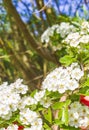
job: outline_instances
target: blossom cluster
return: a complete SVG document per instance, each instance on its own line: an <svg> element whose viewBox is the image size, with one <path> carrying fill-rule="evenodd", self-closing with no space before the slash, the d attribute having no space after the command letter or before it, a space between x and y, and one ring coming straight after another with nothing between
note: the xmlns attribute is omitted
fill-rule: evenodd
<svg viewBox="0 0 89 130"><path fill-rule="evenodd" d="M28 127L24 128L25 127L20 127L16 124L12 124L10 125L6 128L0 128L0 130L45 130L41 127L42 125L42 119L40 118L36 120L32 123L32 127ZM35 120L35 117L34 118Z"/></svg>
<svg viewBox="0 0 89 130"><path fill-rule="evenodd" d="M28 125L30 124L32 126L29 128L24 128L24 130L43 130L42 125L42 120L39 115L38 113L37 115L37 113L33 111L28 108L26 108L20 111L20 121L23 123L21 124Z"/></svg>
<svg viewBox="0 0 89 130"><path fill-rule="evenodd" d="M18 130L19 126L18 128L18 125L14 124L9 125L7 128L0 128L0 130Z"/></svg>
<svg viewBox="0 0 89 130"><path fill-rule="evenodd" d="M52 104L52 99L47 95L47 91L54 92L58 91L60 93L65 93L67 90L72 91L78 88L81 77L84 76L84 72L78 64L79 63L72 63L70 66L66 67L61 67L57 68L47 75L47 76L42 83L41 89L40 91L36 91L32 97L28 92L28 87L21 82L24 80L20 79L17 79L16 82L10 84L9 86L7 82L6 82L1 85L0 86L0 120L6 120L6 122L12 118L13 118L13 113L16 112L17 112L18 116L18 120L15 121L19 122L23 127L24 125L23 130L44 130L43 125L43 121L39 112L34 109L31 108L36 105L36 109L40 104L43 108L49 108ZM84 126L87 126L88 121L87 117L89 116L88 113L87 108L88 107L83 107L80 103L80 105L77 104L78 109L77 107L75 114L73 113L75 117L75 118L72 119L72 114L73 111L75 107L74 107L72 103L69 107L69 125L73 126L78 127L82 126L84 123ZM17 122L17 124L13 124L13 122L5 128L0 128L0 130L19 130L19 126ZM75 124L75 120L72 120L74 119L78 117L80 118L80 123L78 120L77 122L79 123ZM81 107L81 111L80 113L77 113L77 110L80 110L79 105ZM85 108L86 108L86 113L84 112ZM83 112L85 115L83 118ZM78 116L76 117L76 112ZM73 106L74 108L71 107Z"/></svg>
<svg viewBox="0 0 89 130"><path fill-rule="evenodd" d="M9 85L8 84L7 82L3 83L0 87L0 117L6 120L9 120L12 115L12 112L14 112L20 107L18 105L21 99L21 93L22 95L25 94L27 92L28 88L27 86L22 84L22 80L18 79L16 82Z"/></svg>
<svg viewBox="0 0 89 130"><path fill-rule="evenodd" d="M61 34L59 35L63 38L67 36L70 32L75 32L76 28L72 25L70 23L62 22L60 25L56 24L51 27L50 27L43 33L41 37L41 41L47 43L50 41L50 37L54 35L54 32L58 33L56 34Z"/></svg>
<svg viewBox="0 0 89 130"><path fill-rule="evenodd" d="M54 91L52 92L58 91L59 93L63 93L67 90L71 90L72 91L79 87L79 81L84 74L83 70L81 70L80 66L76 63L72 63L70 66L65 68L61 67L57 68L50 73L49 73L45 79L42 84L42 88L43 90L47 89L49 91Z"/></svg>
<svg viewBox="0 0 89 130"><path fill-rule="evenodd" d="M61 43L62 41L62 43L66 43L72 47L78 47L79 49L79 45L82 43L85 44L89 43L89 22L85 21L83 21L79 24L77 25L79 26L75 26L71 24L68 22L67 23L63 22L59 25L58 24L54 25L51 27L50 27L43 33L41 37L41 41L46 43L50 42L50 37L54 35L54 33L55 31L57 35L58 33L62 39Z"/></svg>
<svg viewBox="0 0 89 130"><path fill-rule="evenodd" d="M82 127L86 128L89 124L89 108L87 106L83 106L83 105L76 101L72 103L69 107L69 125L75 127L75 128Z"/></svg>
<svg viewBox="0 0 89 130"><path fill-rule="evenodd" d="M82 35L84 34L80 34L80 32L76 32L74 33L70 33L67 37L63 42L65 42L71 46L74 47L79 47L80 42L81 43L85 44L89 43L89 35L88 34L84 35L86 34Z"/></svg>
<svg viewBox="0 0 89 130"><path fill-rule="evenodd" d="M27 106L29 106L35 104L36 105L40 103L40 106L41 104L44 108L48 108L51 104L51 99L45 95L46 91L44 90L40 90L40 91L35 93L34 97L28 96L26 96L22 97L22 98L19 103L19 109L21 110L25 108Z"/></svg>
<svg viewBox="0 0 89 130"><path fill-rule="evenodd" d="M33 98L31 96L27 96L26 94L28 90L28 89L27 85L22 84L23 79L20 79L16 80L16 82L10 84L9 86L7 82L6 82L1 85L0 86L0 118L6 120L6 121L11 119L13 116L13 112L17 112L15 111L19 110L18 115L19 115L19 119L21 123L22 124L28 126L22 130L43 130L42 125L42 119L40 117L39 113L32 111L29 106L35 104L37 104L39 100L40 101L43 97L45 93L45 91L36 92L36 93ZM18 126L13 124L9 125L6 129L7 130L18 130ZM0 130L5 130L5 128L1 128ZM43 101L44 102L45 98ZM43 106L45 105L44 103ZM41 98L40 96L41 94Z"/></svg>
<svg viewBox="0 0 89 130"><path fill-rule="evenodd" d="M78 46L82 43L85 44L89 43L89 23L87 21L83 21L81 24L81 26L79 26L79 30L76 32L72 32L62 41L65 42L71 46L74 47L80 47Z"/></svg>
<svg viewBox="0 0 89 130"><path fill-rule="evenodd" d="M35 101L36 99L38 103L39 102L44 108L48 108L51 104L51 99L49 97L45 96L46 91L44 90L40 90L42 91L36 92L35 96L34 94Z"/></svg>

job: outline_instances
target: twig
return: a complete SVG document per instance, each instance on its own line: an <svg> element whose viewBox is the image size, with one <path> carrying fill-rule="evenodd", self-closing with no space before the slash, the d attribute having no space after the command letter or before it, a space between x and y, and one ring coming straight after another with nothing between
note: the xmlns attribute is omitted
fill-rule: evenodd
<svg viewBox="0 0 89 130"><path fill-rule="evenodd" d="M50 2L52 1L50 0L47 2L48 3L44 5L39 11L35 11L33 14L39 13L45 10Z"/></svg>

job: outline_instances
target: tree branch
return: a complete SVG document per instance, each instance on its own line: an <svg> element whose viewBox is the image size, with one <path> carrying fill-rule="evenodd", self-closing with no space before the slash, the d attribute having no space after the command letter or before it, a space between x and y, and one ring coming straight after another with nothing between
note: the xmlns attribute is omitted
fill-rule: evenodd
<svg viewBox="0 0 89 130"><path fill-rule="evenodd" d="M59 63L58 62L53 54L51 54L47 48L43 48L42 46L38 44L29 32L25 24L21 19L16 9L12 3L12 1L10 0L6 1L8 0L3 0L5 7L9 15L10 13L11 17L12 15L18 27L23 34L24 37L28 44L30 44L30 47L35 50L38 54L44 58L49 61L51 61L55 63Z"/></svg>

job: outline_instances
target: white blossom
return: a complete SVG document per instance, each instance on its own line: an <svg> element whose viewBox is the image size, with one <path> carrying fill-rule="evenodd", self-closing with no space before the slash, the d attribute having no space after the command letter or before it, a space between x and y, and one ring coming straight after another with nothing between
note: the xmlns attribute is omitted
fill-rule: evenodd
<svg viewBox="0 0 89 130"><path fill-rule="evenodd" d="M69 66L65 68L61 67L57 68L47 75L47 76L42 83L42 87L40 87L44 90L53 91L53 92L58 91L59 93L63 93L68 90L71 90L72 91L79 87L79 81L84 74L83 70L81 70L80 66L76 63L74 63Z"/></svg>
<svg viewBox="0 0 89 130"><path fill-rule="evenodd" d="M42 107L48 108L52 103L50 98L49 97L45 97L40 100L40 104L44 106Z"/></svg>
<svg viewBox="0 0 89 130"><path fill-rule="evenodd" d="M33 120L35 121L31 123L32 127L31 125L32 130L42 130L42 120L43 119L39 118L35 120Z"/></svg>
<svg viewBox="0 0 89 130"><path fill-rule="evenodd" d="M28 90L28 89L27 85L22 84L23 79L22 81L22 79L17 79L16 82L15 82L10 85L10 87L13 86L14 88L14 92L16 89L17 93L26 94L26 93Z"/></svg>
<svg viewBox="0 0 89 130"><path fill-rule="evenodd" d="M76 28L72 25L69 24L71 23L62 22L60 25L56 24L51 27L48 27L42 35L41 37L41 41L47 43L50 41L50 36L53 36L54 34L55 31L58 35L59 33L62 38L63 38L69 34L71 32L75 32Z"/></svg>
<svg viewBox="0 0 89 130"><path fill-rule="evenodd" d="M43 98L45 94L45 90L41 90L43 91L36 92L35 96L34 94L34 99L37 101L39 101Z"/></svg>
<svg viewBox="0 0 89 130"><path fill-rule="evenodd" d="M74 126L75 128L82 127L87 127L89 124L89 110L87 106L84 106L80 104L80 103L76 101L77 102L73 102L69 107L69 124L70 126Z"/></svg>
<svg viewBox="0 0 89 130"><path fill-rule="evenodd" d="M18 105L18 107L20 110L25 108L27 106L34 105L32 104L37 104L37 101L33 98L30 96L24 96L20 101Z"/></svg>
<svg viewBox="0 0 89 130"><path fill-rule="evenodd" d="M78 80L82 79L81 78L84 74L83 70L82 72L80 68L76 68L72 70L71 75L72 78Z"/></svg>
<svg viewBox="0 0 89 130"><path fill-rule="evenodd" d="M65 42L71 46L76 47L78 46L79 42L79 41L81 37L79 33L80 32L74 32L76 33L71 33L64 39L64 43Z"/></svg>
<svg viewBox="0 0 89 130"><path fill-rule="evenodd" d="M68 81L67 86L68 84L67 88L72 91L79 87L79 83L74 79L72 79Z"/></svg>
<svg viewBox="0 0 89 130"><path fill-rule="evenodd" d="M50 27L42 34L41 39L41 41L44 42L48 43L50 39L49 37L53 35L53 31Z"/></svg>
<svg viewBox="0 0 89 130"><path fill-rule="evenodd" d="M62 39L63 38L69 34L71 32L75 32L75 28L72 24L71 26L70 23L62 22L56 30L57 33L61 35Z"/></svg>
<svg viewBox="0 0 89 130"><path fill-rule="evenodd" d="M8 130L18 130L18 126L15 124L16 125L13 124L11 125L10 125L5 129Z"/></svg>
<svg viewBox="0 0 89 130"><path fill-rule="evenodd" d="M29 128L25 128L22 130L45 130L41 127L35 128L37 127L33 126Z"/></svg>
<svg viewBox="0 0 89 130"><path fill-rule="evenodd" d="M85 32L89 32L89 22L87 21L83 21L81 25L81 29Z"/></svg>
<svg viewBox="0 0 89 130"><path fill-rule="evenodd" d="M21 99L22 98L20 94L25 94L27 91L28 90L26 85L23 85L22 82L24 80L19 79L17 80L15 81L17 82L11 83L9 86L7 82L6 82L1 85L0 86L0 117L6 120L9 120L11 117L13 112L15 112L18 108L19 110L19 105L18 104L20 103ZM21 88L23 89L20 89Z"/></svg>
<svg viewBox="0 0 89 130"><path fill-rule="evenodd" d="M65 39L64 38L62 42L65 42L72 47L82 48L80 47L80 43L81 45L84 44L88 44L89 42L89 33L88 35L89 31L89 22L85 21L83 21L80 26L78 30L78 32L76 27L76 31L74 32L69 33Z"/></svg>
<svg viewBox="0 0 89 130"><path fill-rule="evenodd" d="M33 111L32 111L28 108L24 108L24 109L20 111L20 119L23 124L29 125L30 124L39 117L37 113Z"/></svg>

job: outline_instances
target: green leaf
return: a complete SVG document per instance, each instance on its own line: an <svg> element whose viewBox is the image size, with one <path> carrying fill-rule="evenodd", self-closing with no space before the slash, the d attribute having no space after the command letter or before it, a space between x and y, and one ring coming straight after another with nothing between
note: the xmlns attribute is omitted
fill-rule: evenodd
<svg viewBox="0 0 89 130"><path fill-rule="evenodd" d="M63 128L63 130L82 130L79 128L77 128L69 126L63 126L60 128Z"/></svg>
<svg viewBox="0 0 89 130"><path fill-rule="evenodd" d="M68 100L65 101L65 106L67 107L71 102L72 101L68 99Z"/></svg>
<svg viewBox="0 0 89 130"><path fill-rule="evenodd" d="M80 101L79 100L80 95L76 94L72 94L71 96L70 94L70 98L72 102L76 101Z"/></svg>
<svg viewBox="0 0 89 130"><path fill-rule="evenodd" d="M89 87L87 86L82 88L81 88L78 94L81 95L89 96Z"/></svg>
<svg viewBox="0 0 89 130"><path fill-rule="evenodd" d="M55 124L60 126L62 123L63 122L59 119L55 119L54 121L54 125Z"/></svg>
<svg viewBox="0 0 89 130"><path fill-rule="evenodd" d="M62 108L65 104L65 102L57 102L51 107L55 110L57 110Z"/></svg>
<svg viewBox="0 0 89 130"><path fill-rule="evenodd" d="M60 109L58 114L58 120L55 120L55 123L59 125L63 124L68 125L68 106L69 106L69 104L70 104L71 100L66 100L65 102L58 102L53 105L53 108L54 110ZM58 121L59 120L59 121Z"/></svg>
<svg viewBox="0 0 89 130"><path fill-rule="evenodd" d="M46 95L49 96L52 100L61 99L59 98L63 95L58 93L60 92L51 92L53 91L49 92L48 94L48 91Z"/></svg>
<svg viewBox="0 0 89 130"><path fill-rule="evenodd" d="M37 106L38 105L34 104L29 106L31 110L34 110L32 111L36 110Z"/></svg>
<svg viewBox="0 0 89 130"><path fill-rule="evenodd" d="M64 57L60 58L60 60L59 61L63 64L67 66L71 64L73 62L77 60L74 58L72 57L74 56L66 55Z"/></svg>
<svg viewBox="0 0 89 130"><path fill-rule="evenodd" d="M89 78L87 78L87 79L82 86L83 87L89 86Z"/></svg>
<svg viewBox="0 0 89 130"><path fill-rule="evenodd" d="M52 112L50 108L47 108L49 109L45 112L44 113L44 117L48 122L52 123Z"/></svg>
<svg viewBox="0 0 89 130"><path fill-rule="evenodd" d="M51 128L46 124L48 123L44 123L43 127L47 130L51 130Z"/></svg>
<svg viewBox="0 0 89 130"><path fill-rule="evenodd" d="M32 97L34 97L35 93L36 95L37 89L33 90L35 91L31 91L33 92L29 95Z"/></svg>
<svg viewBox="0 0 89 130"><path fill-rule="evenodd" d="M68 125L68 107L64 107L62 110L62 119L61 119L63 124Z"/></svg>
<svg viewBox="0 0 89 130"><path fill-rule="evenodd" d="M57 102L51 107L55 110L62 109L64 107L66 107L70 104L71 100L67 100L64 102Z"/></svg>
<svg viewBox="0 0 89 130"><path fill-rule="evenodd" d="M43 106L43 104L42 106L39 102L37 105L36 111L39 112L45 110L45 108Z"/></svg>

